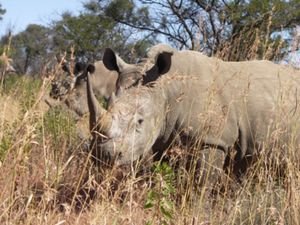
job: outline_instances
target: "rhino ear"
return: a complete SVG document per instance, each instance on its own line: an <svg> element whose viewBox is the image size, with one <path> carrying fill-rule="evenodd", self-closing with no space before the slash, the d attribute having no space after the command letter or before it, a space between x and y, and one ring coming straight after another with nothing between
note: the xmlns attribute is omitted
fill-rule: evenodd
<svg viewBox="0 0 300 225"><path fill-rule="evenodd" d="M168 72L171 66L171 58L173 54L174 53L168 52L162 52L164 53L160 53L157 57L156 62L155 64L158 69L158 71L160 75L164 74Z"/></svg>
<svg viewBox="0 0 300 225"><path fill-rule="evenodd" d="M77 74L77 78L76 76L77 81L75 82L79 82L79 81L86 78L87 77L87 73L90 73L91 74L95 72L95 66L92 64L87 64L89 65L82 63L81 63L82 65L77 69L81 69L75 72L78 72L74 74ZM75 65L75 69L76 71L76 67ZM81 67L82 66L84 67Z"/></svg>
<svg viewBox="0 0 300 225"><path fill-rule="evenodd" d="M143 76L143 83L141 84L145 85L152 82L156 81L160 76L168 72L171 66L171 56L174 54L171 52L162 52L156 56L156 60L153 67L149 70L146 72L146 76Z"/></svg>
<svg viewBox="0 0 300 225"><path fill-rule="evenodd" d="M89 64L87 67L87 71L92 74L95 72L95 66L93 64Z"/></svg>
<svg viewBox="0 0 300 225"><path fill-rule="evenodd" d="M119 72L119 69L117 61L117 57L115 53L112 49L108 48L106 48L103 55L103 63L108 70L111 70Z"/></svg>

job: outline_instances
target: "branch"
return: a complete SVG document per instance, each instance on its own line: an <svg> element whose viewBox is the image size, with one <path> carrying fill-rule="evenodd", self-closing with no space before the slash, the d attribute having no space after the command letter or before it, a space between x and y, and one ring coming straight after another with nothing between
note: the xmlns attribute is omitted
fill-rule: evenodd
<svg viewBox="0 0 300 225"><path fill-rule="evenodd" d="M182 40L171 34L163 31L158 28L153 27L141 26L130 23L126 21L115 18L112 18L117 22L133 28L142 30L147 31L148 31L159 34L165 35L165 36L175 40L179 42L182 42Z"/></svg>
<svg viewBox="0 0 300 225"><path fill-rule="evenodd" d="M194 42L194 38L193 34L186 23L186 22L180 13L179 13L174 4L174 2L170 2L169 0L168 1L170 8L172 11L177 17L180 21L188 35L192 45L191 47L193 50L195 46Z"/></svg>

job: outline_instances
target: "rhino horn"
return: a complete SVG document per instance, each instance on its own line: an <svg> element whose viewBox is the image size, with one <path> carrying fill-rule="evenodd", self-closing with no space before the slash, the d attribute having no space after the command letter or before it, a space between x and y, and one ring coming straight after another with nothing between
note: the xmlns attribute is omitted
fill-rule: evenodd
<svg viewBox="0 0 300 225"><path fill-rule="evenodd" d="M97 125L97 121L99 120L99 127L96 129L101 132L106 132L110 126L111 122L111 115L100 105L95 96L93 90L91 86L90 77L90 73L95 70L94 66L93 65L89 65L87 69L87 94L88 106L90 114L89 123L90 121L90 130L93 134L95 130Z"/></svg>

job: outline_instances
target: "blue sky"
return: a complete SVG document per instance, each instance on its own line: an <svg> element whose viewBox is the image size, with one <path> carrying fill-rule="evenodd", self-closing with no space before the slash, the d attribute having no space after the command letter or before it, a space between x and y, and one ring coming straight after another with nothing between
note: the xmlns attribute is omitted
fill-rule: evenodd
<svg viewBox="0 0 300 225"><path fill-rule="evenodd" d="M4 35L7 32L8 28L13 28L13 32L14 34L21 31L25 29L27 25L32 23L37 24L48 25L52 20L59 19L62 12L67 11L77 14L82 10L82 3L87 1L85 0L0 0L2 8L6 9L6 13L3 15L3 19L0 23L0 36Z"/></svg>

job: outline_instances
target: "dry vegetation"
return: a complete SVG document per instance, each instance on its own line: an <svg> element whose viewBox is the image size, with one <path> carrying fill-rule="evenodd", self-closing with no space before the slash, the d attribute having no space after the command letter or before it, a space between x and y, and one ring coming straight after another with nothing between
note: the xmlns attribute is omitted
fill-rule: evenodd
<svg viewBox="0 0 300 225"><path fill-rule="evenodd" d="M92 164L85 140L80 140L76 133L76 127L73 115L66 111L61 107L48 108L43 101L43 97L49 93L49 80L42 81L25 77L9 76L0 88L0 220L0 224L154 224L180 224L184 225L209 224L276 224L281 225L285 224L300 225L300 163L296 161L299 150L290 142L284 152L275 146L270 154L261 154L258 158L257 162L244 177L242 183L232 182L229 177L220 187L215 188L213 193L204 191L195 185L193 166L188 172L183 165L186 157L176 145L168 151L169 163L156 163L151 169L140 172L135 168L131 168L132 173L125 174L115 169L104 173Z"/></svg>
<svg viewBox="0 0 300 225"><path fill-rule="evenodd" d="M1 169L0 178L0 224L7 224L296 224L300 224L300 165L295 162L295 155L300 153L291 143L283 155L275 146L271 154L261 154L257 163L249 172L241 184L229 185L224 184L220 194L207 195L207 192L199 191L193 183L194 173L185 170L183 166L179 167L164 163L154 165L151 170L137 174L135 169L130 175L111 170L99 178L99 169L92 165L90 158L83 141L77 138L75 122L72 116L59 107L48 109L42 102L42 96L48 93L49 80L43 82L24 77L17 77L11 76L6 80L5 84L1 89L0 101L1 105L0 118L0 165ZM175 147L168 152L172 162L185 157L178 148ZM118 179L125 175L127 179Z"/></svg>

